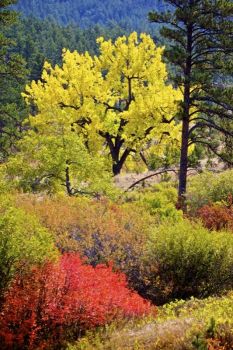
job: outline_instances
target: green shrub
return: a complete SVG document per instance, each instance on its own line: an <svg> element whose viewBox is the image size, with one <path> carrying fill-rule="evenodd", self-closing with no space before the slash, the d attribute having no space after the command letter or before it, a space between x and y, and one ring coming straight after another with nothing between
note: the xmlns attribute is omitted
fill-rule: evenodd
<svg viewBox="0 0 233 350"><path fill-rule="evenodd" d="M0 195L4 194L8 194L13 188L13 184L10 180L6 175L7 173L6 168L7 170L7 165L5 164L0 164Z"/></svg>
<svg viewBox="0 0 233 350"><path fill-rule="evenodd" d="M52 259L57 256L57 251L55 248L53 236L43 227L39 223L35 216L27 214L21 209L15 208L12 204L10 199L4 199L1 196L0 211L0 299L2 296L5 289L16 271L17 270L22 272L24 267L34 263L39 263L43 261L47 258Z"/></svg>
<svg viewBox="0 0 233 350"><path fill-rule="evenodd" d="M216 173L205 172L201 174L192 177L189 181L188 189L187 194L187 198L189 209L191 215L195 214L198 209L210 203L223 202L227 202L229 195L233 195L233 170L228 170L221 173L216 174Z"/></svg>
<svg viewBox="0 0 233 350"><path fill-rule="evenodd" d="M214 319L215 324L215 328L222 326L224 324L228 324L233 331L233 295L232 291L227 294L221 297L209 297L205 299L197 299L193 297L186 301L184 300L176 300L164 305L159 308L158 318L159 322L165 322L168 320L179 318L185 318L191 315L193 319L197 323L202 322L205 328L208 327L211 319Z"/></svg>
<svg viewBox="0 0 233 350"><path fill-rule="evenodd" d="M167 222L154 229L150 237L145 254L143 266L145 268L141 272L141 277L145 282L145 289L140 293L150 299L158 305L173 299L188 298L192 296L199 297L205 297L212 294L220 293L233 287L233 236L222 232L210 232L198 223L192 223L187 220L184 220L177 223L171 223Z"/></svg>
<svg viewBox="0 0 233 350"><path fill-rule="evenodd" d="M156 216L159 222L165 219L170 219L179 220L182 216L182 212L176 209L177 195L177 190L172 183L168 182L162 182L149 188L142 189L134 192L128 193L125 197L125 202L134 202L139 206L143 206L151 215Z"/></svg>
<svg viewBox="0 0 233 350"><path fill-rule="evenodd" d="M233 346L233 295L231 291L229 294L223 297L212 297L202 300L192 298L186 302L182 300L177 301L167 304L160 308L159 313L159 323L163 324L170 321L178 323L179 320L185 320L190 319L191 321L192 334L194 334L193 340L190 338L195 349L216 350L232 350Z"/></svg>

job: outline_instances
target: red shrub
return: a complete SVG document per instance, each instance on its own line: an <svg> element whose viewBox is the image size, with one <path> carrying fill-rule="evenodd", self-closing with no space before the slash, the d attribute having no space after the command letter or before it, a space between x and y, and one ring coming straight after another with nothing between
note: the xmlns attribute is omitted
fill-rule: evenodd
<svg viewBox="0 0 233 350"><path fill-rule="evenodd" d="M66 254L62 256L58 264L48 263L42 267L35 267L30 274L23 276L18 276L6 294L6 300L0 316L0 342L5 345L5 349L39 349L48 348L51 344L56 345L61 344L66 340L76 338L87 329L107 323L116 318L138 316L149 313L151 309L149 303L143 299L136 293L128 289L125 274L114 273L111 268L100 264L95 268L83 263L79 256Z"/></svg>
<svg viewBox="0 0 233 350"><path fill-rule="evenodd" d="M212 230L217 230L226 229L233 230L233 207L222 206L218 205L214 204L216 205L207 205L198 210L198 215L201 219L205 227Z"/></svg>

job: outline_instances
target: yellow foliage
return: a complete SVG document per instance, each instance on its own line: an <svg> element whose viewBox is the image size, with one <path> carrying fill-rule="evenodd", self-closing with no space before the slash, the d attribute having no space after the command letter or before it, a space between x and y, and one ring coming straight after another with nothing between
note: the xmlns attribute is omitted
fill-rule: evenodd
<svg viewBox="0 0 233 350"><path fill-rule="evenodd" d="M149 139L154 138L159 140L164 133L170 133L172 138L179 138L180 127L172 121L164 124L164 120L171 120L177 114L177 103L181 98L181 93L168 84L166 67L162 60L163 48L157 48L153 40L149 35L143 34L138 37L137 33L132 33L128 38L124 36L117 39L114 43L110 40L106 41L102 38L97 39L100 46L100 56L92 58L88 53L80 54L76 51L63 50L63 67L56 66L53 68L49 63L45 63L41 81L32 83L26 89L25 97L27 101L36 104L38 113L36 118L30 117L31 125L44 132L48 133L52 130L58 132L61 128L70 130L70 125L74 123L73 127L80 133L86 135L93 149L98 150L103 146L103 133L107 133L113 138L119 136L124 140L124 147L138 148Z"/></svg>
<svg viewBox="0 0 233 350"><path fill-rule="evenodd" d="M167 83L167 73L165 64L162 59L163 48L157 48L151 36L144 34L133 33L127 37L120 37L114 42L99 37L100 55L93 57L87 52L83 54L63 49L63 63L60 68L57 64L54 68L46 61L41 80L26 87L26 91L23 95L28 103L33 107L33 113L26 122L31 128L19 144L21 152L17 157L12 159L9 166L10 174L18 173L18 169L23 166L24 188L31 187L36 183L43 181L43 185L39 190L51 187L57 189L60 185L67 187L67 168L72 182L71 191L75 192L74 188L82 191L91 186L92 190L97 191L102 186L103 174L110 173L110 164L115 175L119 172L129 156L137 154L152 139L159 155L164 154L167 144L174 140L174 147L179 147L180 133L180 125L174 121L178 110L178 105L182 94ZM106 156L110 154L110 163ZM104 178L110 180L105 174Z"/></svg>

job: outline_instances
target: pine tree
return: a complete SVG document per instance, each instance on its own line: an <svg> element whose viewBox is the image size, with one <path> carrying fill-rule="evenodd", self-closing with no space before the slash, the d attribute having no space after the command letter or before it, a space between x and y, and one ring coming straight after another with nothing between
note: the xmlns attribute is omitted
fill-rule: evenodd
<svg viewBox="0 0 233 350"><path fill-rule="evenodd" d="M8 38L5 34L7 28L14 24L17 18L17 13L8 8L8 6L12 5L17 1L13 0L0 0L0 89L1 93L0 98L0 162L7 156L9 151L17 138L18 138L21 124L21 120L23 116L24 105L20 95L21 84L25 81L25 76L26 72L25 67L25 63L21 56L11 52L11 50L14 45L14 41Z"/></svg>
<svg viewBox="0 0 233 350"><path fill-rule="evenodd" d="M188 150L190 145L194 143L201 143L205 144L211 148L211 141L214 130L229 136L233 137L233 132L223 127L222 119L233 120L232 112L233 108L231 104L233 89L225 84L219 82L226 79L228 67L233 49L233 24L232 20L233 10L233 2L228 0L165 0L165 3L171 6L171 10L163 13L149 12L149 21L162 24L161 35L167 40L168 44L165 54L167 58L174 68L172 77L174 84L182 88L183 96L180 117L182 121L182 140L180 160L179 191L179 203L184 208L187 178L188 160Z"/></svg>

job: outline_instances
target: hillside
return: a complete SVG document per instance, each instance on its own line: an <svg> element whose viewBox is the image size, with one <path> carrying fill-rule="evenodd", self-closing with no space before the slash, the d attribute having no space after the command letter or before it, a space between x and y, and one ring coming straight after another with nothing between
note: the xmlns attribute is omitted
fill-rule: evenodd
<svg viewBox="0 0 233 350"><path fill-rule="evenodd" d="M155 9L162 10L164 6L161 0L131 0L127 1L121 0L78 0L50 0L46 1L42 0L19 0L16 9L22 12L27 16L31 15L43 19L47 17L52 18L61 24L66 25L70 23L77 24L82 27L88 27L97 24L104 25L108 25L111 23L116 23L121 25L128 29L134 29L145 30L152 26L147 21L147 17L148 11Z"/></svg>

